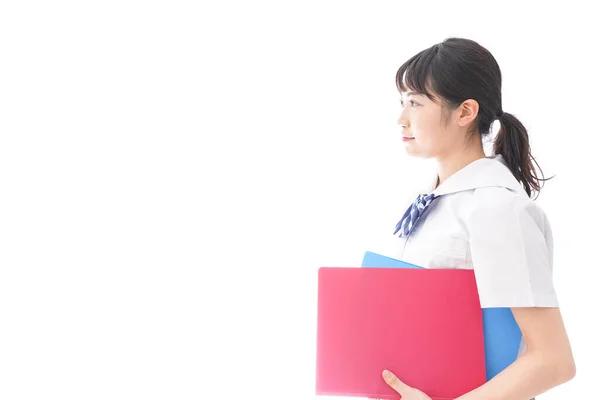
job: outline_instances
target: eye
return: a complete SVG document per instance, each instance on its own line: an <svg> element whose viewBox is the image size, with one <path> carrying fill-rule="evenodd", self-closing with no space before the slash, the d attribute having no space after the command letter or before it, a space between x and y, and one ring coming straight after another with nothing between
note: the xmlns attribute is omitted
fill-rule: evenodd
<svg viewBox="0 0 600 400"><path fill-rule="evenodd" d="M411 99L410 101L409 99L409 102L410 106L414 108L415 107L419 105L420 104ZM400 100L401 107L405 107L403 106L405 105L403 100Z"/></svg>

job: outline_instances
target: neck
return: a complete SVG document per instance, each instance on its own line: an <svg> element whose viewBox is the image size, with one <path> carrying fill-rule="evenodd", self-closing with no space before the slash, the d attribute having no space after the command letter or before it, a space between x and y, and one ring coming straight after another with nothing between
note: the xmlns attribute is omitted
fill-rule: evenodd
<svg viewBox="0 0 600 400"><path fill-rule="evenodd" d="M456 152L448 156L436 158L437 163L438 183L436 188L442 184L446 180L455 173L474 161L486 157L485 153L481 145L461 152Z"/></svg>

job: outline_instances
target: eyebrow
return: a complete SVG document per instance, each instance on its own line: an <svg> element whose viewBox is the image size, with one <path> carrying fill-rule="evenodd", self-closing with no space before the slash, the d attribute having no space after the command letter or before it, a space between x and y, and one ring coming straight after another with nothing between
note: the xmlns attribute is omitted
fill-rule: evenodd
<svg viewBox="0 0 600 400"><path fill-rule="evenodd" d="M416 92L412 91L410 92L409 92L405 95L408 96L412 96L410 95L417 96L423 96L423 94L421 93Z"/></svg>

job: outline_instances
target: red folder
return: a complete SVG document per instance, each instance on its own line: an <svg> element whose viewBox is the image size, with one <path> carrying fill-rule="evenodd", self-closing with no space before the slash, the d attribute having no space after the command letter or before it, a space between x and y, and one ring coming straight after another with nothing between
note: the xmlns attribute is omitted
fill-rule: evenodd
<svg viewBox="0 0 600 400"><path fill-rule="evenodd" d="M320 267L318 277L317 356L316 381L316 395L323 395L398 399L398 394L384 382L381 374L384 369L392 371L405 383L426 393L435 400L450 400L470 391L486 382L482 315L473 270L380 268L360 268Z"/></svg>

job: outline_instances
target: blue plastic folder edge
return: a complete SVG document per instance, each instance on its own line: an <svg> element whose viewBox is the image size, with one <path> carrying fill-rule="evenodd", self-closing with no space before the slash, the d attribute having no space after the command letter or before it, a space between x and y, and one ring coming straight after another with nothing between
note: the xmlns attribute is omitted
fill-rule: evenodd
<svg viewBox="0 0 600 400"><path fill-rule="evenodd" d="M510 308L484 308L482 314L484 333L484 351L486 363L486 378L488 381L499 373L516 360L522 336L522 334L515 320ZM419 266L388 257L375 253L366 251L361 266L364 267L387 268L421 268Z"/></svg>

